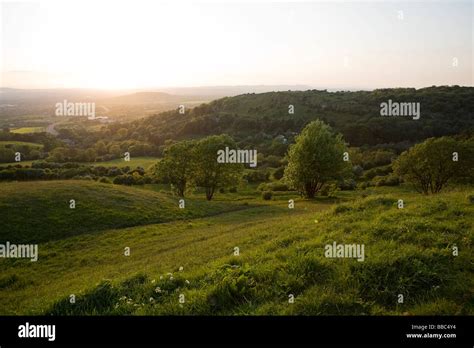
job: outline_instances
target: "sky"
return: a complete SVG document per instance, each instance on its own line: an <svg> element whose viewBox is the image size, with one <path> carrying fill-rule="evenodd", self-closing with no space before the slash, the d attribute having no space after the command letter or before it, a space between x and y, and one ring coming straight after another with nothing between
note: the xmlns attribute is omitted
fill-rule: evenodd
<svg viewBox="0 0 474 348"><path fill-rule="evenodd" d="M237 1L211 2L199 1L95 0L40 0L25 2L0 0L1 19L0 44L0 86L16 88L80 88L131 89L169 87L241 85L306 85L317 88L364 89L396 87L424 87L434 85L473 85L473 1L309 1L303 2Z"/></svg>

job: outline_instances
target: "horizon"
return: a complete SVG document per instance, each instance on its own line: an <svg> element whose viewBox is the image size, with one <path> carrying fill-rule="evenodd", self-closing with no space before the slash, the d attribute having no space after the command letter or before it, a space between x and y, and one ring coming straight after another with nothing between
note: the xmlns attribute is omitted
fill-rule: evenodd
<svg viewBox="0 0 474 348"><path fill-rule="evenodd" d="M326 91L330 93L337 92L370 92L378 90L391 89L412 89L419 90L428 88L449 87L474 88L474 86L470 85L458 85L454 84L450 85L429 85L417 87L409 86L380 87L370 88L353 88L349 87L333 88L329 88L321 86L287 85L273 85L257 84L255 85L216 85L176 86L153 87L145 88L100 88L78 87L65 87L21 88L5 86L0 86L0 90L7 89L25 91L70 90L81 90L117 92L142 93L161 93L174 94L169 92L165 92L165 90L175 90L217 88L227 89L236 88L247 88L266 87L270 88L275 87L305 87L298 89L278 89L270 90L260 93L292 91L290 92L310 91L314 90L319 91Z"/></svg>
<svg viewBox="0 0 474 348"><path fill-rule="evenodd" d="M156 2L140 1L131 9L129 1L102 1L98 3L72 1L38 0L30 3L2 2L1 87L21 89L56 89L141 90L176 88L200 88L238 86L290 86L303 85L314 89L343 90L372 90L382 88L422 88L435 85L473 86L472 31L472 1L444 2L307 2L207 3L199 1Z"/></svg>

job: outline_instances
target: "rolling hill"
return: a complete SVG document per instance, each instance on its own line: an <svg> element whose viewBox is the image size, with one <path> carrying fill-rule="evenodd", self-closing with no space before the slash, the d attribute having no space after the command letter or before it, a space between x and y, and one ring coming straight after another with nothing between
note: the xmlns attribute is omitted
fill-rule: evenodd
<svg viewBox="0 0 474 348"><path fill-rule="evenodd" d="M197 200L190 200L186 199L187 209L179 209L177 198L170 195L148 190L138 190L130 187L77 180L63 181L24 182L0 183L0 210L3 216L9 218L3 219L0 234L0 240L9 241L13 243L34 243L50 241L87 233L96 233L102 230L113 228L119 228L193 218L218 214L228 210L243 209L239 203L215 202L211 204ZM75 199L75 209L70 209L70 199Z"/></svg>
<svg viewBox="0 0 474 348"><path fill-rule="evenodd" d="M315 119L321 119L343 134L345 139L353 146L408 142L417 142L429 137L471 132L474 128L474 88L454 86L445 87L382 89L372 91L342 92L330 92L323 90L272 92L257 94L253 93L219 99L192 109L184 116L175 111L166 112L130 123L129 129L139 129L141 136L145 135L152 139L158 134L162 135L163 141L169 138L174 139L191 138L224 133L231 135L243 145L250 146L274 139L277 135L284 135L291 141L296 133L299 133L306 124ZM380 104L389 100L420 103L421 115L419 121L408 117L380 117ZM294 114L289 113L289 105L294 106Z"/></svg>
<svg viewBox="0 0 474 348"><path fill-rule="evenodd" d="M297 199L294 211L287 208L287 197L278 197L272 202L249 206L245 209L186 221L179 220L79 235L40 244L40 259L32 264L29 260L2 260L0 314L105 315L198 315L288 314L311 315L388 315L474 314L472 253L474 204L474 192L450 191L437 196L422 196L402 188L381 188L346 194L345 203L335 205L334 200L324 199L309 201ZM365 263L354 259L332 259L324 257L324 246L333 242L365 244ZM25 219L21 225L33 238L37 233ZM62 226L61 221L50 219L49 229L57 229ZM397 209L397 201L401 197L405 202L405 209ZM130 247L131 254L128 258L122 253L126 246ZM71 294L77 296L75 305L68 302ZM459 247L459 256L453 256L453 245ZM404 296L404 303L397 303L399 293ZM185 303L178 302L180 294L185 295ZM288 301L290 293L295 299L294 304ZM239 256L234 255L235 247L239 247ZM73 225L81 222L71 219Z"/></svg>

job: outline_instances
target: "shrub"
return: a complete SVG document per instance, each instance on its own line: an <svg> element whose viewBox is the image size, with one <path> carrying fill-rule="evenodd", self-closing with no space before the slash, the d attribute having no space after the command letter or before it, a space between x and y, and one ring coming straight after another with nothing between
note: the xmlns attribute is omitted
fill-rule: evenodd
<svg viewBox="0 0 474 348"><path fill-rule="evenodd" d="M289 191L290 189L287 184L286 184L282 182L274 182L272 183L264 183L260 184L257 188L257 190L262 191Z"/></svg>
<svg viewBox="0 0 474 348"><path fill-rule="evenodd" d="M283 177L284 173L284 169L286 168L282 167L278 167L280 168L277 168L273 174L273 176L276 180L280 180Z"/></svg>
<svg viewBox="0 0 474 348"><path fill-rule="evenodd" d="M400 182L399 177L398 177L394 175L389 175L387 176L376 176L372 181L372 185L377 186L396 186L400 184Z"/></svg>
<svg viewBox="0 0 474 348"><path fill-rule="evenodd" d="M110 179L109 179L105 177L101 177L99 180L99 182L104 183L111 183Z"/></svg>
<svg viewBox="0 0 474 348"><path fill-rule="evenodd" d="M254 170L247 170L244 175L243 177L247 182L251 183L255 183L268 181L270 176L270 172L269 171L264 169L262 170L252 169Z"/></svg>
<svg viewBox="0 0 474 348"><path fill-rule="evenodd" d="M356 188L357 184L354 179L348 179L346 180L341 181L338 183L338 187L342 190L353 190Z"/></svg>

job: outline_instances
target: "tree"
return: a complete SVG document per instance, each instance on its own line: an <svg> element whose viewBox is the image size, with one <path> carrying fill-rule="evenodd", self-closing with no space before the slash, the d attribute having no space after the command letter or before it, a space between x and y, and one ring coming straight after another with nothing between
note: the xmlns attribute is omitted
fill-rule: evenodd
<svg viewBox="0 0 474 348"><path fill-rule="evenodd" d="M15 156L15 152L13 149L0 146L0 162L3 163L14 162Z"/></svg>
<svg viewBox="0 0 474 348"><path fill-rule="evenodd" d="M115 157L120 157L122 155L122 151L119 145L117 144L115 144L109 147L109 153L113 155Z"/></svg>
<svg viewBox="0 0 474 348"><path fill-rule="evenodd" d="M190 188L188 187L192 182L192 178L194 162L194 156L193 149L196 143L192 141L183 141L180 142L169 144L165 147L163 157L156 166L155 174L162 180L172 184L175 188L178 195L184 197L186 190Z"/></svg>
<svg viewBox="0 0 474 348"><path fill-rule="evenodd" d="M194 150L195 154L195 172L194 174L197 185L205 188L206 196L207 200L211 200L216 189L234 186L240 180L243 169L242 164L236 163L219 163L217 160L219 150L224 150L226 146L230 149L237 149L236 145L233 139L227 135L220 135L218 136L211 136L200 140L196 145Z"/></svg>
<svg viewBox="0 0 474 348"><path fill-rule="evenodd" d="M453 179L472 174L474 157L472 140L459 141L451 137L429 138L422 143L416 145L401 154L394 163L393 168L395 173L406 181L412 183L417 191L424 194L437 193Z"/></svg>
<svg viewBox="0 0 474 348"><path fill-rule="evenodd" d="M300 134L295 138L296 143L291 145L287 154L288 165L285 170L284 179L291 186L297 189L308 198L314 198L315 194L330 180L341 179L349 175L351 168L350 161L344 161L343 156L346 149L342 136L333 132L330 126L319 120L316 120L307 125Z"/></svg>
<svg viewBox="0 0 474 348"><path fill-rule="evenodd" d="M97 142L94 147L97 154L101 156L107 154L107 149L106 145L104 141L101 140Z"/></svg>

